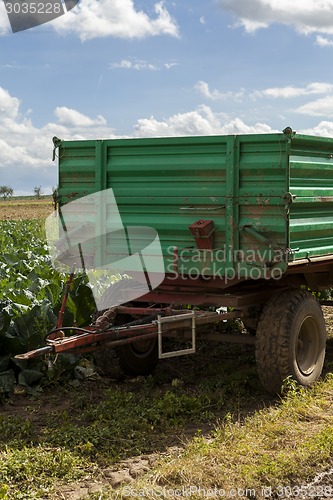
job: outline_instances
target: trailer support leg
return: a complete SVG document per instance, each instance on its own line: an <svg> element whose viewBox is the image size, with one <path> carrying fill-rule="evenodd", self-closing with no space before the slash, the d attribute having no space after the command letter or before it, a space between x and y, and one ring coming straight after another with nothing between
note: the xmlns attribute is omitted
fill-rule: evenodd
<svg viewBox="0 0 333 500"><path fill-rule="evenodd" d="M192 313L187 313L175 316L165 317L158 315L157 321L158 331L158 358L163 359L170 358L183 355L192 354L196 353L196 332L195 311L190 312ZM191 320L192 334L192 346L189 348L181 350L166 352L163 353L163 334L162 327L163 323L171 323L177 321L177 328L179 328L179 320Z"/></svg>

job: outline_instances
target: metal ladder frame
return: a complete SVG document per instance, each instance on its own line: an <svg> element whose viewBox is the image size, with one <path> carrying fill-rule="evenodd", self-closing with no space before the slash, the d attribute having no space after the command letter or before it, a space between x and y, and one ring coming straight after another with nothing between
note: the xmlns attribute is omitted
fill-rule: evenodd
<svg viewBox="0 0 333 500"><path fill-rule="evenodd" d="M190 354L194 354L196 351L196 330L195 315L195 311L192 312L174 316L164 317L158 315L157 321L158 331L158 358L163 359L175 357ZM180 319L191 320L192 332L192 347L186 349L174 351L166 352L163 353L163 336L162 325L165 323L179 322Z"/></svg>

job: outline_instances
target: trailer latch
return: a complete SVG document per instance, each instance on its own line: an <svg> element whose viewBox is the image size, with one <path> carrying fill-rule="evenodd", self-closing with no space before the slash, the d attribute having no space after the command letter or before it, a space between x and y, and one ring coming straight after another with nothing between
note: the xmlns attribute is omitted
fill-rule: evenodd
<svg viewBox="0 0 333 500"><path fill-rule="evenodd" d="M198 220L189 226L190 231L194 237L196 242L196 245L199 250L203 249L212 250L214 247L214 233L215 229L214 225L214 221L210 220Z"/></svg>

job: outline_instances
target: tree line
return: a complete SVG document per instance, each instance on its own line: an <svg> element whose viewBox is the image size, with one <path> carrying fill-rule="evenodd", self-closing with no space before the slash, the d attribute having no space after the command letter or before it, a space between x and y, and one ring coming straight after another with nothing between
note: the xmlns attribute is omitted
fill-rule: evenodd
<svg viewBox="0 0 333 500"><path fill-rule="evenodd" d="M12 187L6 185L2 185L1 187L0 185L0 197L5 200L13 196L14 192L14 191ZM43 193L41 187L42 186L35 186L33 190L34 195L39 199L42 195Z"/></svg>

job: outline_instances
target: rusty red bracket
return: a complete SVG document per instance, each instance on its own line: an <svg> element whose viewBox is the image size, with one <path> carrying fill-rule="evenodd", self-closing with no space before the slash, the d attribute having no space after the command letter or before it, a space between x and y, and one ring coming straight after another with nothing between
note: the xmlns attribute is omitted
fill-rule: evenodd
<svg viewBox="0 0 333 500"><path fill-rule="evenodd" d="M56 329L61 328L63 324L63 320L66 306L70 289L74 276L75 273L72 271L69 276L68 280L65 286L64 296L63 299L62 303L58 316L56 325Z"/></svg>

